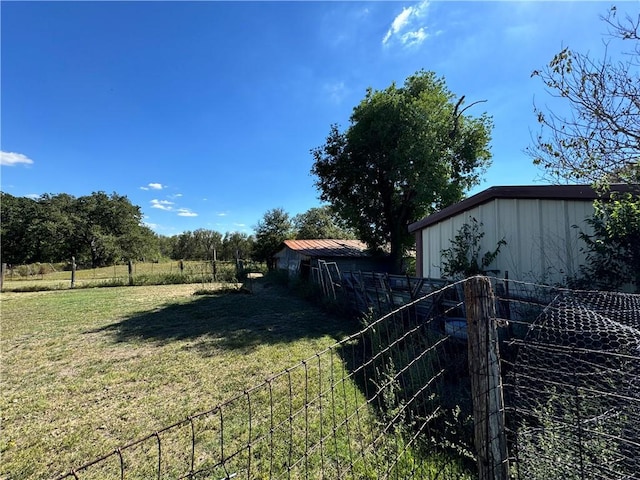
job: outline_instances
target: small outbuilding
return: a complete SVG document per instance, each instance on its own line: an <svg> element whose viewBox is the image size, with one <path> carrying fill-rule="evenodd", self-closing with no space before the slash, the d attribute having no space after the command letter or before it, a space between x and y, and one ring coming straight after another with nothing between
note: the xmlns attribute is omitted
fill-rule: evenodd
<svg viewBox="0 0 640 480"><path fill-rule="evenodd" d="M481 253L494 250L501 239L507 241L490 267L498 277L507 276L512 279L550 284L563 282L567 277L578 273L580 265L585 264L585 253L580 249L584 245L579 236L581 231L592 233L586 220L593 214L593 201L599 197L589 185L543 185L539 186L500 186L492 187L410 225L408 230L416 236L416 272L419 277L442 278L442 251L451 247L452 241L463 225L475 219L482 226ZM629 191L625 185L612 186L613 191Z"/></svg>
<svg viewBox="0 0 640 480"><path fill-rule="evenodd" d="M276 269L287 271L290 276L309 278L312 269L318 267L319 262L335 262L340 272L353 271L379 271L381 267L380 262L368 252L366 244L357 240L323 239L315 240L285 240L274 257Z"/></svg>

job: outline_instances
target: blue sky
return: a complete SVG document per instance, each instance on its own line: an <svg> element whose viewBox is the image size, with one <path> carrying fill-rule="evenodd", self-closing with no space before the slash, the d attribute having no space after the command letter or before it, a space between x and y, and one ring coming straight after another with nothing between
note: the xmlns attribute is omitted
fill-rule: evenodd
<svg viewBox="0 0 640 480"><path fill-rule="evenodd" d="M1 66L1 190L18 197L65 192L79 197L97 191L122 193L142 209L145 222L159 234L170 235L199 228L250 233L266 211L280 206L293 216L320 204L311 174L311 149L322 144L333 122L346 127L353 107L363 98L367 87L382 89L423 68L444 76L451 91L471 101L488 100L467 111L472 114L490 113L495 121L492 144L493 163L477 191L495 185L540 183L540 174L523 151L537 128L532 104L551 104L551 99L531 72L544 66L563 46L601 56L605 26L598 16L607 12L609 2L166 2L1 2ZM639 1L618 4L619 11L638 12Z"/></svg>

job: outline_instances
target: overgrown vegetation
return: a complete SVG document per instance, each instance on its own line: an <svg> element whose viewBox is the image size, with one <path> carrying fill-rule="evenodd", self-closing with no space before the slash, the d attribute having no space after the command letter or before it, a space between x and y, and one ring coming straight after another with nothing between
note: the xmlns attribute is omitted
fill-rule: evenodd
<svg viewBox="0 0 640 480"><path fill-rule="evenodd" d="M586 259L587 263L582 268L581 277L572 284L584 287L608 290L616 290L628 284L636 293L640 293L640 197L629 194L622 195L612 195L611 200L594 202L594 215L586 220L589 226L593 229L593 233L580 232L580 238L585 242Z"/></svg>
<svg viewBox="0 0 640 480"><path fill-rule="evenodd" d="M486 275L488 267L492 264L499 254L501 249L507 243L504 238L498 241L495 249L487 251L480 258L482 239L485 234L480 228L484 225L473 217L469 217L470 221L466 223L459 229L451 243L450 247L441 251L442 263L442 273L443 277L448 278L459 279L481 274Z"/></svg>
<svg viewBox="0 0 640 480"><path fill-rule="evenodd" d="M361 389L366 392L382 392L375 400L380 424L405 439L414 437L430 456L441 455L440 460L446 464L451 478L471 478L476 470L473 443L473 427L470 385L466 367L467 362L466 345L444 343L444 334L439 332L433 324L436 319L418 320L414 312L409 309L378 324L362 339L364 355L362 362L372 361L371 368L378 372L370 378L360 378ZM363 327L370 325L377 320L370 314L363 316Z"/></svg>
<svg viewBox="0 0 640 480"><path fill-rule="evenodd" d="M575 398L576 392L570 397L559 392L554 387L549 389L533 409L535 423L522 421L518 428L516 442L513 448L517 449L518 461L513 467L517 477L532 480L562 479L573 480L604 478L610 478L620 455L619 446L614 439L620 436L625 427L625 418L613 409L608 409L599 404L598 399L585 397Z"/></svg>

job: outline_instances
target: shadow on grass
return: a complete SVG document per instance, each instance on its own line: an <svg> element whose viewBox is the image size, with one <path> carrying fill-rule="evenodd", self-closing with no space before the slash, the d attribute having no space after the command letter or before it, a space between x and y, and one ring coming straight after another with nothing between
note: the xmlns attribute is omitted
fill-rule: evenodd
<svg viewBox="0 0 640 480"><path fill-rule="evenodd" d="M318 338L328 335L337 340L359 328L357 322L349 322L342 318L330 315L308 302L296 297L285 289L262 281L251 294L227 292L199 297L187 303L170 304L158 310L137 314L101 328L92 332L108 331L114 333L116 342L132 342L149 341L161 344L174 341L197 340L184 348L196 349L206 356L220 349L240 349L248 353L261 344L287 343L303 338Z"/></svg>

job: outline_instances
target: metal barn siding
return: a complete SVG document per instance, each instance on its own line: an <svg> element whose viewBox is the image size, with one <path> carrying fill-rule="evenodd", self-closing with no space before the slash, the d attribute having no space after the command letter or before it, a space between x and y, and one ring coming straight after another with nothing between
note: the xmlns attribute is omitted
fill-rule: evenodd
<svg viewBox="0 0 640 480"><path fill-rule="evenodd" d="M589 230L584 220L593 213L592 200L521 199L515 198L496 198L422 228L418 242L422 244L421 274L426 277L441 278L441 251L451 246L451 242L464 223L468 223L472 217L482 224L481 231L485 233L481 243L481 255L487 251L494 250L499 240L505 238L507 244L503 246L499 255L489 268L499 270L497 276L504 276L505 272L509 272L509 278L547 283L560 282L567 276L576 273L580 264L584 262L584 255L580 250L579 230Z"/></svg>

